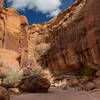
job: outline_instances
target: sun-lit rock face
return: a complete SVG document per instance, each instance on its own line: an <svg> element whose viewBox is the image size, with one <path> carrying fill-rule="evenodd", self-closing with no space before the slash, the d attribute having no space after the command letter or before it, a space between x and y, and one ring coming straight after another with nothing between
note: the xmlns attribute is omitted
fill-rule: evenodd
<svg viewBox="0 0 100 100"><path fill-rule="evenodd" d="M49 68L50 71L55 74L68 73L73 73L80 72L84 65L89 65L94 68L97 69L100 62L100 33L99 35L100 29L100 23L99 25L100 19L100 14L99 9L100 11L100 5L99 0L77 0L71 7L66 10L62 12L51 20L42 24L34 24L30 26L28 26L28 24L27 20L25 16L20 16L14 9L10 8L5 8L1 9L0 14L0 48L8 49L11 50L15 51L20 54L20 59L19 63L22 64L28 61L30 62L30 66L34 68L38 67L45 68Z"/></svg>
<svg viewBox="0 0 100 100"><path fill-rule="evenodd" d="M1 0L0 1L0 9L3 8L3 2L5 1Z"/></svg>
<svg viewBox="0 0 100 100"><path fill-rule="evenodd" d="M5 49L0 48L0 75L3 74L1 75L5 75L9 70L14 69L13 72L15 69L15 71L20 69L19 66L19 62L21 61L17 60L20 58L20 54L15 51L11 50Z"/></svg>
<svg viewBox="0 0 100 100"><path fill-rule="evenodd" d="M100 62L100 30L100 23L99 25L100 19L100 14L99 9L100 11L100 5L99 0L78 0L77 2L73 4L70 8L66 10L53 19L47 23L48 31L48 39L47 39L50 44L50 48L45 55L42 56L42 66L49 67L49 68L51 72L56 74L63 73L71 73L80 72L80 69L83 68L84 65L89 65L94 68L96 69L99 67L97 67Z"/></svg>
<svg viewBox="0 0 100 100"><path fill-rule="evenodd" d="M43 54L44 56L45 51L46 53L47 51L50 47L50 42L49 44L47 40L48 36L48 33L47 35L48 30L47 29L47 25L43 24L33 24L33 25L29 27L28 36L28 52L29 54L28 59L33 61L32 62L33 67L37 68L41 68L41 66L38 61L41 57Z"/></svg>
<svg viewBox="0 0 100 100"><path fill-rule="evenodd" d="M28 45L27 36L28 24L27 20L25 16L20 16L14 9L10 8L3 8L1 12L0 13L0 48L3 48L15 51L21 54L21 59L23 63L26 59L27 61L27 53Z"/></svg>

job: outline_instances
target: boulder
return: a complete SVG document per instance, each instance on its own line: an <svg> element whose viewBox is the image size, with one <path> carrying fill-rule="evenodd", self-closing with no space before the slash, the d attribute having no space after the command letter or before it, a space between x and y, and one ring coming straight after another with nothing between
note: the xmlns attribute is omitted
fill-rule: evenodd
<svg viewBox="0 0 100 100"><path fill-rule="evenodd" d="M79 87L79 83L80 84L78 79L76 78L72 78L74 79L66 80L66 86L62 89L66 89L65 90L69 87L74 88Z"/></svg>
<svg viewBox="0 0 100 100"><path fill-rule="evenodd" d="M88 90L86 91L92 90L96 88L96 85L92 82L88 82L85 86L85 90Z"/></svg>
<svg viewBox="0 0 100 100"><path fill-rule="evenodd" d="M36 78L29 78L22 80L18 87L20 91L25 92L39 93L47 93L49 88L50 88L50 84L49 80L45 78L38 77Z"/></svg>
<svg viewBox="0 0 100 100"><path fill-rule="evenodd" d="M7 90L4 88L0 86L0 100L10 100L10 97Z"/></svg>

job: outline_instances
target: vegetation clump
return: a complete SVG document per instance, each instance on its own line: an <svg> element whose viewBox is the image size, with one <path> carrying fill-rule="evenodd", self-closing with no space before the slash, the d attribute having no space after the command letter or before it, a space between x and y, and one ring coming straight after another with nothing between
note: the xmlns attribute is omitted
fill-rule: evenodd
<svg viewBox="0 0 100 100"><path fill-rule="evenodd" d="M94 75L94 70L90 67L92 66L86 65L84 65L83 69L81 73L81 74L78 75L79 80L80 79L85 77L89 77Z"/></svg>
<svg viewBox="0 0 100 100"><path fill-rule="evenodd" d="M88 76L93 76L94 71L93 70L89 65L85 65L82 72L83 76L85 76L90 77Z"/></svg>
<svg viewBox="0 0 100 100"><path fill-rule="evenodd" d="M1 77L2 75L1 79L2 77L2 81L0 85L3 85L5 87L13 87L17 85L21 80L23 76L23 74L22 70L18 69L15 68L15 67L7 65L1 66L0 64L0 67L6 68L6 70L4 70L3 74L0 74Z"/></svg>

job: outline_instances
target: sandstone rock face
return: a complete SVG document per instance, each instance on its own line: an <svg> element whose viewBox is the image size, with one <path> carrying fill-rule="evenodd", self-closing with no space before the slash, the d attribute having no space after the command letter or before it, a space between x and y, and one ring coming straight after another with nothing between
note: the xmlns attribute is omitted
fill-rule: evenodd
<svg viewBox="0 0 100 100"><path fill-rule="evenodd" d="M10 100L9 94L8 93L6 89L0 86L0 100Z"/></svg>
<svg viewBox="0 0 100 100"><path fill-rule="evenodd" d="M33 24L33 25L29 27L28 36L28 45L29 59L28 57L29 61L31 59L32 60L32 64L36 69L36 67L39 68L40 67L40 63L39 65L38 61L41 57L43 54L44 56L44 54L50 47L50 43L48 43L47 39L48 37L48 33L47 35L48 30L47 29L47 25L43 24L39 25L41 24Z"/></svg>
<svg viewBox="0 0 100 100"><path fill-rule="evenodd" d="M42 56L42 64L44 61L44 65L42 66L48 66L51 72L55 74L79 72L83 67L86 64L96 69L98 69L98 67L97 67L100 62L100 30L100 23L99 25L100 19L100 14L99 9L100 11L100 5L99 0L78 0L77 2L73 4L70 8L66 10L53 19L47 23L48 31L49 38L47 39L50 44L51 47L50 48L45 55Z"/></svg>
<svg viewBox="0 0 100 100"><path fill-rule="evenodd" d="M15 51L21 54L21 61L19 62L23 63L27 60L28 52L28 47L27 34L28 24L27 20L25 16L20 16L14 9L10 8L3 8L0 13L0 48L3 48Z"/></svg>
<svg viewBox="0 0 100 100"><path fill-rule="evenodd" d="M0 0L0 9L3 8L3 0Z"/></svg>
<svg viewBox="0 0 100 100"><path fill-rule="evenodd" d="M17 53L17 52L10 50L4 49L0 49L0 75L3 74L7 74L5 73L11 68L12 68L16 70L17 70L21 69L19 67L19 61L16 59L20 58L20 54ZM7 70L7 69L8 69L8 70Z"/></svg>
<svg viewBox="0 0 100 100"><path fill-rule="evenodd" d="M19 15L14 9L10 8L2 8L0 11L0 48L8 49L11 50L15 51L20 54L19 63L19 65L22 65L28 61L30 61L30 65L34 68L38 67L47 68L54 74L71 73L75 73L80 72L84 65L89 65L93 68L98 69L98 67L97 67L100 62L100 34L99 36L100 28L100 24L99 26L100 18L100 14L99 9L100 11L100 5L99 0L77 0L72 6L48 22L41 24L33 24L32 26L28 26L28 23L26 17L22 16Z"/></svg>

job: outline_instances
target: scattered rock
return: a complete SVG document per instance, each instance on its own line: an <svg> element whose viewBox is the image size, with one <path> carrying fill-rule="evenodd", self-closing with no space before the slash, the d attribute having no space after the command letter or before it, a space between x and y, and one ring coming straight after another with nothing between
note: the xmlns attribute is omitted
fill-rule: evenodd
<svg viewBox="0 0 100 100"><path fill-rule="evenodd" d="M85 86L85 90L88 90L86 91L92 90L96 88L96 85L92 82L88 82Z"/></svg>
<svg viewBox="0 0 100 100"><path fill-rule="evenodd" d="M88 82L87 77L83 77L85 78L80 79L80 83L82 84L86 84Z"/></svg>
<svg viewBox="0 0 100 100"><path fill-rule="evenodd" d="M65 90L69 87L70 87L74 88L79 87L79 80L76 78L74 78L69 80L66 82L66 86L62 89L66 89Z"/></svg>
<svg viewBox="0 0 100 100"><path fill-rule="evenodd" d="M17 88L9 88L8 92L9 91L11 93L16 93L16 94L20 93L19 89Z"/></svg>

